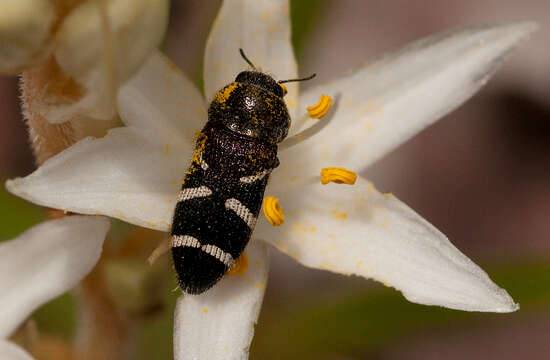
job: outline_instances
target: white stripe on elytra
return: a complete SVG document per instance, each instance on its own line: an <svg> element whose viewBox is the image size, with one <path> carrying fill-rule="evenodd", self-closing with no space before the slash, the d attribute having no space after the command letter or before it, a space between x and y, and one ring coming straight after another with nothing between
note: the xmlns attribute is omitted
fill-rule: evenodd
<svg viewBox="0 0 550 360"><path fill-rule="evenodd" d="M217 246L208 244L209 245L202 245L201 250L214 257L229 267L234 263L233 257L229 253L225 252L218 247Z"/></svg>
<svg viewBox="0 0 550 360"><path fill-rule="evenodd" d="M188 235L173 235L172 238L172 247L187 247L200 248L204 252L214 257L224 264L229 267L235 262L231 254L225 252L218 247L214 245L206 244L208 245L201 245L198 239Z"/></svg>
<svg viewBox="0 0 550 360"><path fill-rule="evenodd" d="M188 188L184 189L178 194L177 201L183 201L199 197L204 197L212 195L212 192L208 187L204 186L199 186L201 187L192 188Z"/></svg>
<svg viewBox="0 0 550 360"><path fill-rule="evenodd" d="M254 175L241 177L240 180L240 182L249 184L264 178L267 175L271 172L271 169L268 169Z"/></svg>
<svg viewBox="0 0 550 360"><path fill-rule="evenodd" d="M187 235L176 235L172 236L172 247L191 247L198 248L201 246L199 241L195 238L191 236Z"/></svg>
<svg viewBox="0 0 550 360"><path fill-rule="evenodd" d="M252 229L255 227L256 219L249 209L238 200L234 198L231 198L225 201L225 208L233 211Z"/></svg>

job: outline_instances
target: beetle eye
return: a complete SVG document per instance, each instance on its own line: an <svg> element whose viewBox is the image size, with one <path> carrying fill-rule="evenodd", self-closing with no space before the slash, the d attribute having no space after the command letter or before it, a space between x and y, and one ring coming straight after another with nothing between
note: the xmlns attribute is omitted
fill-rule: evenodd
<svg viewBox="0 0 550 360"><path fill-rule="evenodd" d="M288 92L286 87L285 85L281 83L281 84L278 85L281 87L281 88L283 92L283 96L287 94L287 92Z"/></svg>

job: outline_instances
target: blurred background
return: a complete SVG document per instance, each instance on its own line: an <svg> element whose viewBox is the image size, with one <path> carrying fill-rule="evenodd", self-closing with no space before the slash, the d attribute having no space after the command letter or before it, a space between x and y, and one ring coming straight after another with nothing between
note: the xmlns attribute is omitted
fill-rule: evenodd
<svg viewBox="0 0 550 360"><path fill-rule="evenodd" d="M515 1L511 0L420 0L414 1L293 0L291 5L294 43L302 75L317 72L317 78L303 86L319 84L360 65L368 59L435 32L462 25L536 19L541 26L531 39L522 45L483 90L470 101L423 132L371 167L365 175L382 191L391 191L447 235L456 246L487 271L495 282L506 289L522 307L514 314L474 314L408 303L398 292L374 282L305 268L273 250L270 280L251 353L251 359L512 359L543 359L550 353L550 113L550 2L546 0ZM174 1L164 51L200 86L205 41L221 1ZM176 296L168 264L159 262L153 276L168 276L158 297L148 300L143 308L128 308L128 317L144 328L136 336L140 345L136 359L170 359L173 306ZM0 77L0 179L28 175L35 167L20 112L16 78ZM9 195L2 189L0 193L0 239L7 240L46 217L42 209ZM34 316L39 330L68 340L76 329L75 302L72 294L66 294L41 308ZM161 235L140 231L117 221L115 235L148 238Z"/></svg>

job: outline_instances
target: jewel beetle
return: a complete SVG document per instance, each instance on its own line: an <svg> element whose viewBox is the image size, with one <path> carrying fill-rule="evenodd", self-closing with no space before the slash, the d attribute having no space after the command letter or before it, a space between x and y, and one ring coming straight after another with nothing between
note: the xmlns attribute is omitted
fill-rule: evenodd
<svg viewBox="0 0 550 360"><path fill-rule="evenodd" d="M201 294L216 284L241 255L250 239L256 223L270 173L280 164L277 155L278 144L287 136L291 122L288 110L283 98L286 92L285 82L309 80L316 74L306 78L277 81L267 74L258 70L240 48L240 55L253 69L240 72L234 81L218 91L209 106L207 123L197 135L193 157L189 168L185 175L174 212L171 230L171 249L174 266L177 274L179 287L187 294Z"/></svg>

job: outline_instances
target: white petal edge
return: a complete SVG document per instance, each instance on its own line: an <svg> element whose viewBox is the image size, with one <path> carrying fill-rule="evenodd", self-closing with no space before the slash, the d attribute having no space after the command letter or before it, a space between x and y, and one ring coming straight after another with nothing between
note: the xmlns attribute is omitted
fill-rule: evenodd
<svg viewBox="0 0 550 360"><path fill-rule="evenodd" d="M13 343L4 340L0 340L0 358L3 360L33 360L33 357L20 347Z"/></svg>
<svg viewBox="0 0 550 360"><path fill-rule="evenodd" d="M91 118L107 120L112 118L115 114L114 104L116 95L113 91L113 81L121 84L126 80L140 67L150 54L161 42L168 22L169 0L113 0L105 3L111 32L112 46L112 53L108 53L110 45L105 43L105 31L100 13L101 2L87 1L76 8L65 18L56 35L56 46L55 57L64 73L73 78L85 89L84 94L77 102L66 105L57 104L49 107L46 101L41 112L51 123L59 123L67 121L77 116L86 116ZM114 66L110 66L107 59L111 59Z"/></svg>
<svg viewBox="0 0 550 360"><path fill-rule="evenodd" d="M300 99L301 106L305 107L316 103L321 94L328 94L337 100L337 104L317 126L325 125L318 134L284 152L281 158L281 164L299 168L306 174L327 166L338 166L359 170L371 164L467 100L484 85L514 47L531 34L538 27L534 22L523 22L496 26L472 27L441 33L415 42L401 50L385 56L342 78L307 90ZM310 119L299 125L303 130L320 121ZM299 162L294 161L300 153L301 157Z"/></svg>
<svg viewBox="0 0 550 360"><path fill-rule="evenodd" d="M86 138L45 162L41 167L25 178L18 178L6 181L6 188L12 193L36 204L73 212L92 215L105 215L123 220L130 223L157 230L168 231L181 182L189 164L189 159L191 155L189 147L180 143L176 136L173 142L159 143L154 132L128 127L124 127L111 130L105 137L100 139Z"/></svg>
<svg viewBox="0 0 550 360"><path fill-rule="evenodd" d="M260 311L268 275L269 259L267 246L261 240L252 240L245 251L249 259L249 267L245 273L241 275L226 276L210 290L198 296L190 295L184 295L179 298L176 306L174 324L174 360L194 360L198 359L221 360L243 360L248 359L249 348L254 334L254 327Z"/></svg>
<svg viewBox="0 0 550 360"><path fill-rule="evenodd" d="M289 185L285 187L271 188L269 193L280 197L280 204L285 211L286 223L280 227L273 228L262 218L257 227L256 234L306 266L327 270L348 275L352 274L374 279L401 291L409 301L429 305L437 305L455 309L472 311L510 312L519 309L507 292L493 283L484 271L453 246L446 236L392 195L384 195L378 192L371 183L359 177L354 186L333 184L322 185L316 176L300 185Z"/></svg>
<svg viewBox="0 0 550 360"><path fill-rule="evenodd" d="M177 66L170 61L163 53L157 50L153 52L137 73L118 90L118 112L126 125L147 129L159 130L161 135L169 137L174 135L186 140L191 147L194 137L194 131L202 129L207 119L207 108L204 100L198 89L194 85Z"/></svg>
<svg viewBox="0 0 550 360"><path fill-rule="evenodd" d="M0 244L0 338L6 338L39 306L72 288L84 277L90 272L98 260L102 251L102 245L110 225L109 219L102 217L78 216L71 216L44 222L29 229L15 239Z"/></svg>
<svg viewBox="0 0 550 360"><path fill-rule="evenodd" d="M218 90L224 86L234 81L237 74L249 67L239 54L238 49L242 48L248 57L257 68L274 76L276 80L297 78L297 67L291 43L289 4L288 0L234 0L224 2L214 22L206 45L204 69L204 75L206 99L210 101ZM284 97L292 117L297 113L298 105L298 83L290 83L286 85L289 93Z"/></svg>
<svg viewBox="0 0 550 360"><path fill-rule="evenodd" d="M36 64L44 59L52 51L51 40L51 27L56 19L54 6L49 0L11 0L0 2L0 9L0 50L0 74L15 74L22 71L22 69Z"/></svg>

